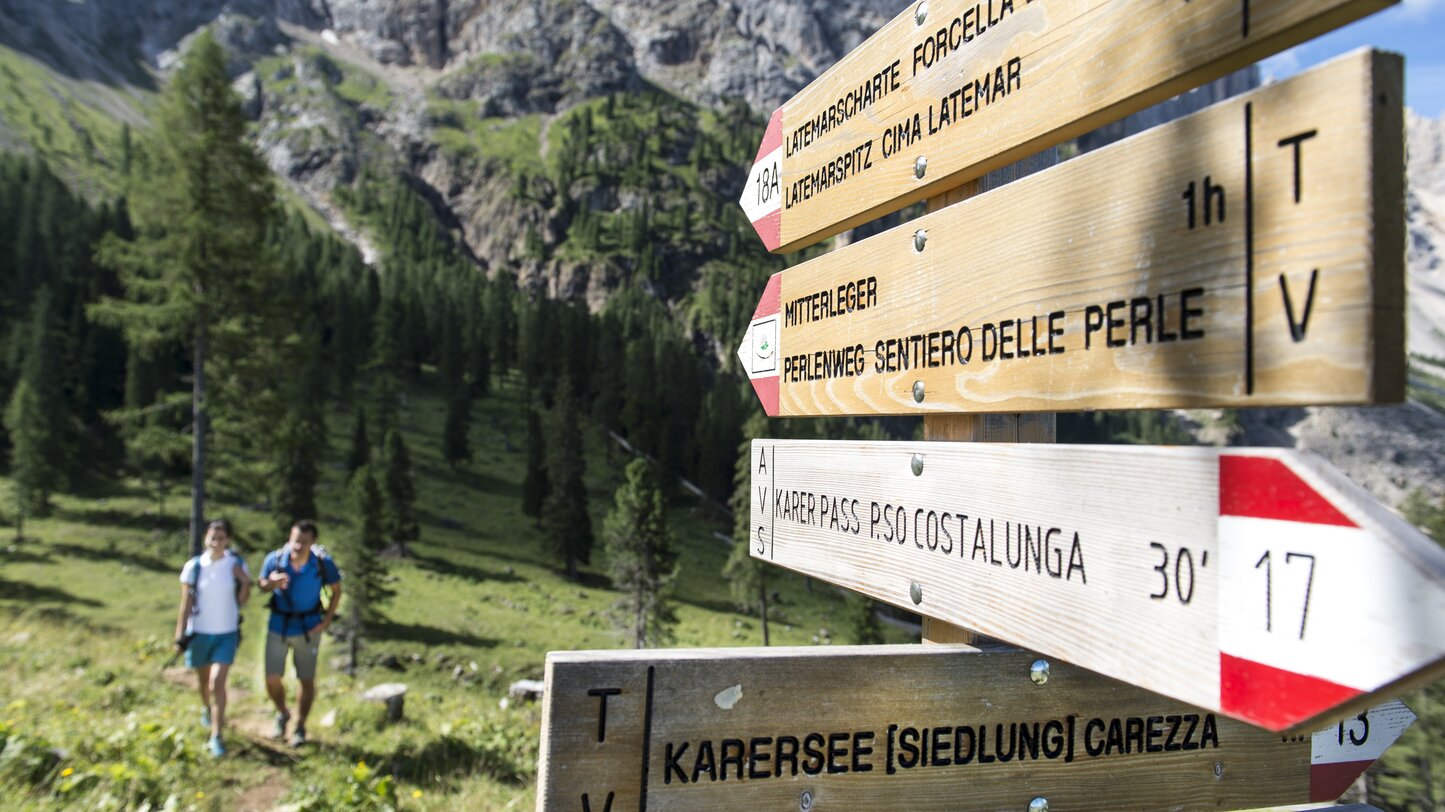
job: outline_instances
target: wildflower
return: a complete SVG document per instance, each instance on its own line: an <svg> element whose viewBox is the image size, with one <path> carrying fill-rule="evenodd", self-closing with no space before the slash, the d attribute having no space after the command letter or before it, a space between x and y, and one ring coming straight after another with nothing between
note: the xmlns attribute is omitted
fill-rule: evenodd
<svg viewBox="0 0 1445 812"><path fill-rule="evenodd" d="M411 794L413 799L418 799L422 797L423 793L420 789L414 789Z"/></svg>
<svg viewBox="0 0 1445 812"><path fill-rule="evenodd" d="M196 800L204 799L205 793L201 791L197 791L194 796Z"/></svg>
<svg viewBox="0 0 1445 812"><path fill-rule="evenodd" d="M74 769L69 767L66 768L61 771L61 777L69 777L74 774Z"/></svg>

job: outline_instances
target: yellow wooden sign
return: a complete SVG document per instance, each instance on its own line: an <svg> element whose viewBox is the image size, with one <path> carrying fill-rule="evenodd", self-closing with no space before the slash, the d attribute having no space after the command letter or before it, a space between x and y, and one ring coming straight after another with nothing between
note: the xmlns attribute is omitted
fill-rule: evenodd
<svg viewBox="0 0 1445 812"><path fill-rule="evenodd" d="M1101 2L1094 0L925 0L915 3L772 114L740 203L769 251L791 251L938 193L1392 4L1393 0L1158 0L1147 2Z"/></svg>
<svg viewBox="0 0 1445 812"><path fill-rule="evenodd" d="M1394 54L1361 50L1286 81L1233 99L781 272L770 280L738 353L768 414L785 416L1356 404L1400 401L1404 385L1404 246L1402 61ZM1159 4L1117 4L1143 13Z"/></svg>
<svg viewBox="0 0 1445 812"><path fill-rule="evenodd" d="M1224 809L1335 800L1415 718L1396 701L1310 735L1282 737L1076 668L1014 650L979 651L965 647L879 646L875 647L553 652L548 655L537 809L575 812L648 812L654 810L912 810L1026 809L1038 798L1056 810Z"/></svg>

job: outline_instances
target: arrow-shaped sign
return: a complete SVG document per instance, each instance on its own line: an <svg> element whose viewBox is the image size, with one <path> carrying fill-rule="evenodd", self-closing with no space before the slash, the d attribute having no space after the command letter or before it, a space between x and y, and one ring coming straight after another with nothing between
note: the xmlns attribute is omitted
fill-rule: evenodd
<svg viewBox="0 0 1445 812"><path fill-rule="evenodd" d="M1285 450L915 443L757 441L752 448L752 555L902 607L1083 666L1138 686L1275 730L1291 728L1358 705L1405 680L1429 678L1445 669L1445 551L1319 459Z"/></svg>
<svg viewBox="0 0 1445 812"><path fill-rule="evenodd" d="M1141 3L1082 0L933 0L915 3L773 113L739 202L769 251L791 251L943 191L1392 4L1390 0L1177 0Z"/></svg>
<svg viewBox="0 0 1445 812"><path fill-rule="evenodd" d="M1334 800L1409 726L1415 716L1396 700L1310 735L1282 737L1059 662L1041 662L1026 652L945 646L880 646L876 647L553 652L548 658L537 809L606 811L779 809L872 810L1028 809L1033 798L1045 798L1053 808L1082 810L1225 809Z"/></svg>
<svg viewBox="0 0 1445 812"><path fill-rule="evenodd" d="M1286 81L1210 108L781 272L770 279L738 354L768 414L785 416L1345 404L1399 401L1404 390L1402 64L1396 55L1359 51Z"/></svg>

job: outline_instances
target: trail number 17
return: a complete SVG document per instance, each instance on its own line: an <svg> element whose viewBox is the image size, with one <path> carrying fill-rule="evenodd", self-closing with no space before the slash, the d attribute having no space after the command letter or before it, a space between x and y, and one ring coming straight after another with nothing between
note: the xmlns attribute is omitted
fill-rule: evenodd
<svg viewBox="0 0 1445 812"><path fill-rule="evenodd" d="M1303 639L1307 622L1315 565L1315 556L1311 554L1286 552L1284 558L1287 567L1299 559L1308 559L1309 565L1306 577L1298 639ZM1255 565L1255 570L1264 569L1265 576L1266 602L1266 632L1272 632L1273 616L1272 594L1273 590L1272 551L1266 550Z"/></svg>

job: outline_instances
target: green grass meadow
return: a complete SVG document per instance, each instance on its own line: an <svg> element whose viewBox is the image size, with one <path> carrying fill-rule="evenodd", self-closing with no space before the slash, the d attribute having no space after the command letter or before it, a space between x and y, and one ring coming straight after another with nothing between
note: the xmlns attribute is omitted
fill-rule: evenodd
<svg viewBox="0 0 1445 812"><path fill-rule="evenodd" d="M599 544L579 583L567 582L544 549L541 531L519 510L525 421L512 381L491 397L478 403L471 433L474 462L453 472L441 459L442 401L431 397L412 398L402 417L417 476L422 538L411 559L390 562L396 596L364 644L356 677L344 673L345 641L329 637L323 646L318 701L308 728L314 743L298 751L269 741L270 709L264 695L261 654L266 617L263 595L245 609L245 638L232 675L228 757L215 761L206 752L193 678L182 667L164 670L179 597L178 571L185 560L186 489L179 482L163 500L137 482L110 484L55 497L52 515L27 523L19 542L8 525L0 539L0 738L23 740L0 759L0 792L20 809L106 808L247 809L411 808L532 809L540 706L501 703L512 680L541 677L548 650L614 648L624 644L607 617L614 599ZM759 621L734 612L720 571L729 550L714 534L731 525L716 509L679 496L672 517L682 564L677 587L677 646L761 645ZM771 631L773 644L810 645L824 628L849 643L830 621L842 603L835 591L781 573L770 584L781 592ZM353 424L349 412L329 412L331 447L318 494L322 545L350 532L342 466ZM587 432L588 488L594 528L600 528L626 457L598 431ZM256 506L213 505L208 514L229 516L237 526L237 547L256 571L266 551L283 542L275 517ZM385 726L381 709L359 699L364 688L386 681L408 684L405 721ZM0 479L0 499L9 504L9 481Z"/></svg>

